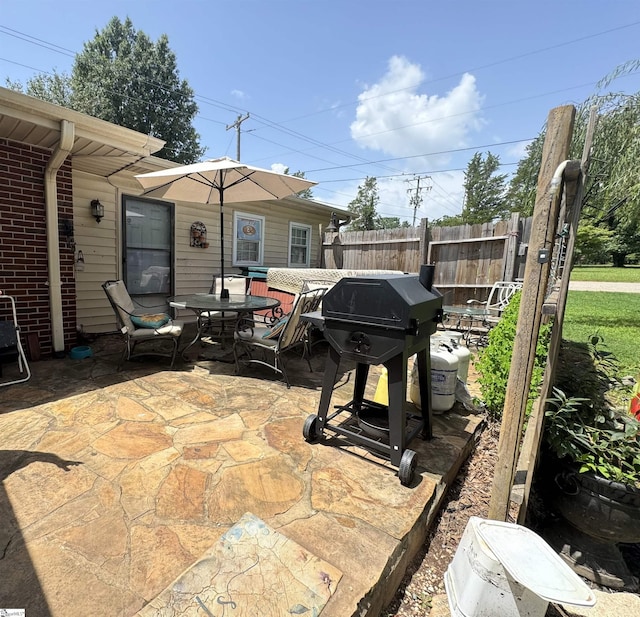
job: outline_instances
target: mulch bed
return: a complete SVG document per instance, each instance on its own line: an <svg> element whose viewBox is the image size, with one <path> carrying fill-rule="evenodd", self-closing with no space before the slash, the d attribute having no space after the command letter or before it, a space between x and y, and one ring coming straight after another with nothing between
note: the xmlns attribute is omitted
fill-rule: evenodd
<svg viewBox="0 0 640 617"><path fill-rule="evenodd" d="M483 432L473 453L467 460L448 492L439 514L422 550L416 555L405 575L394 599L386 609L381 613L381 617L423 617L430 612L432 596L445 593L444 582L444 573L454 555L469 518L473 516L487 518L494 470L497 459L499 425L489 424Z"/></svg>

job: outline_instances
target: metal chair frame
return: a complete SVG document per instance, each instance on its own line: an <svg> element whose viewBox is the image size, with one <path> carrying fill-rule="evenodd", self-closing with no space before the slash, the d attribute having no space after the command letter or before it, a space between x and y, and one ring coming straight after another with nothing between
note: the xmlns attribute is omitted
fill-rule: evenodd
<svg viewBox="0 0 640 617"><path fill-rule="evenodd" d="M173 320L166 325L156 329L142 328L136 328L129 317L135 310L134 304L122 280L109 280L101 285L115 313L118 328L125 338L125 347L118 366L119 370L124 362L136 357L147 356L167 357L171 359L171 367L173 369L179 344L183 329L183 321ZM172 342L172 350L169 354L153 350L144 350L134 354L134 349L140 344L160 340L168 340ZM116 300L115 294L121 295Z"/></svg>
<svg viewBox="0 0 640 617"><path fill-rule="evenodd" d="M5 352L10 355L17 356L19 372L23 376L18 379L4 382L0 382L0 387L11 385L27 381L31 377L31 373L20 337L20 328L17 321L17 316L15 300L12 296L1 294L0 300L7 299L11 304L11 309L12 321L7 320L0 322L0 352ZM2 374L0 364L0 375Z"/></svg>
<svg viewBox="0 0 640 617"><path fill-rule="evenodd" d="M236 372L240 373L240 365L257 364L270 368L283 377L288 388L291 387L283 356L288 351L302 347L302 356L307 362L310 372L313 372L310 360L310 349L308 337L308 333L311 323L300 319L302 314L317 311L327 288L319 288L301 293L298 297L283 329L278 337L273 339L266 339L262 336L271 330L269 328L256 326L247 330L236 332L233 349L236 366Z"/></svg>

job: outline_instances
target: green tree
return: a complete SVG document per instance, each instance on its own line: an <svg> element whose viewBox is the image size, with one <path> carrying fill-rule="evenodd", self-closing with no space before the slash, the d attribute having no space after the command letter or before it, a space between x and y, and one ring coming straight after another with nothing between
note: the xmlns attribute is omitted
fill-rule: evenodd
<svg viewBox="0 0 640 617"><path fill-rule="evenodd" d="M308 188L296 194L298 197L306 199L313 199L313 196L311 188ZM305 178L305 172L301 171L297 171L289 175L300 178ZM283 173L290 174L288 166Z"/></svg>
<svg viewBox="0 0 640 617"><path fill-rule="evenodd" d="M469 224L483 223L505 218L509 212L505 199L507 174L496 174L500 166L499 157L489 152L484 160L481 153L475 153L467 167L464 184L465 194L465 203L461 216L464 223Z"/></svg>
<svg viewBox="0 0 640 617"><path fill-rule="evenodd" d="M586 222L580 224L577 231L574 254L575 261L584 264L597 264L605 262L609 251L609 243L613 234L610 230Z"/></svg>
<svg viewBox="0 0 640 617"><path fill-rule="evenodd" d="M376 177L367 177L364 182L359 186L357 195L355 199L349 203L348 208L353 214L352 221L348 228L351 231L359 231L372 230L380 228L380 218L377 212L379 201L377 182Z"/></svg>
<svg viewBox="0 0 640 617"><path fill-rule="evenodd" d="M597 110L598 118L591 151L590 165L584 193L581 217L582 223L613 232L605 245L614 266L624 266L627 255L640 253L640 177L637 172L637 162L640 158L640 91L633 94L603 92L618 77L635 72L640 68L640 60L635 60L621 65L597 84L598 91L577 107L574 131L569 159L581 159L589 117L592 109ZM509 187L509 207L526 215L532 213L545 133L544 129L528 149L527 155L519 164L518 169ZM576 251L593 254L590 246L580 247L581 240L593 239L593 234L583 234L576 237Z"/></svg>
<svg viewBox="0 0 640 617"><path fill-rule="evenodd" d="M195 93L184 79L180 81L175 54L170 50L167 36L163 34L155 44L144 32L135 30L129 17L123 22L114 16L101 32L96 32L94 39L86 43L75 61L72 77L74 108L94 116L165 140L165 146L158 155L182 163L197 161L205 151L199 144L199 137L191 123L199 109L193 99Z"/></svg>
<svg viewBox="0 0 640 617"><path fill-rule="evenodd" d="M442 227L450 227L457 226L465 224L465 222L462 215L447 215L437 219L431 221L431 226Z"/></svg>
<svg viewBox="0 0 640 617"><path fill-rule="evenodd" d="M508 209L512 212L520 212L524 217L532 216L536 198L537 181L539 173L542 154L542 149L544 141L544 132L526 146L526 155L520 162L516 171L509 184L506 196L506 202Z"/></svg>
<svg viewBox="0 0 640 617"><path fill-rule="evenodd" d="M73 91L71 83L71 77L65 73L58 73L55 71L51 75L43 73L37 75L30 79L24 87L20 81L5 80L7 87L45 101L68 108L73 108Z"/></svg>
<svg viewBox="0 0 640 617"><path fill-rule="evenodd" d="M166 144L157 156L182 163L193 163L205 153L199 142L199 136L193 127L192 122L198 111L193 92L187 81L179 78L176 57L169 47L167 35L161 35L155 44L144 32L135 30L129 17L123 22L114 16L102 31L97 31L94 39L85 43L83 49L76 57L71 76L55 73L51 75L40 74L28 81L25 89L19 82L8 82L9 87L37 97L164 140Z"/></svg>

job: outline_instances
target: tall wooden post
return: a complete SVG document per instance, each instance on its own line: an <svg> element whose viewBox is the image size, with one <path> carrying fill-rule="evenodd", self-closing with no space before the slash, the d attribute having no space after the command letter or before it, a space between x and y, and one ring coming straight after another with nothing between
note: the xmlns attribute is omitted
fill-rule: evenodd
<svg viewBox="0 0 640 617"><path fill-rule="evenodd" d="M535 204L518 320L518 326L514 344L498 447L498 460L495 472L489 509L489 518L507 521L510 494L514 479L524 418L534 364L536 347L548 279L556 225L562 194L557 172L561 163L568 158L575 116L575 108L571 105L551 109L548 118ZM543 251L548 251L549 258L544 262Z"/></svg>

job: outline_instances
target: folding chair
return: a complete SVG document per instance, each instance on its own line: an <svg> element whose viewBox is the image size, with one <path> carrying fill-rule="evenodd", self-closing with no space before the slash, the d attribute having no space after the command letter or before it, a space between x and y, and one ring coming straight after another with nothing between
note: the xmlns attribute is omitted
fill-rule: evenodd
<svg viewBox="0 0 640 617"><path fill-rule="evenodd" d="M0 382L0 386L6 386L23 382L28 380L31 376L30 370L20 337L20 330L17 320L17 314L16 310L15 299L11 296L0 294L0 300L8 300L11 304L11 314L12 320L0 321L0 378L2 375L2 366L6 360L13 361L17 360L18 364L18 369L21 377L17 379L12 379L8 381Z"/></svg>

